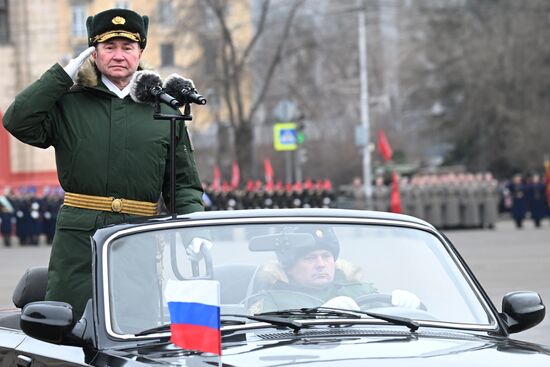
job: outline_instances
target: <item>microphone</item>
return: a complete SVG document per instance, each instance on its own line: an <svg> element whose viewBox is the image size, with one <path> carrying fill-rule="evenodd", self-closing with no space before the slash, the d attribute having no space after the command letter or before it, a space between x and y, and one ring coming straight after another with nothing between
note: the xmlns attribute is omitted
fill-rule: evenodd
<svg viewBox="0 0 550 367"><path fill-rule="evenodd" d="M165 79L163 86L167 93L176 97L177 100L182 104L193 103L203 105L207 104L207 100L201 95L196 90L192 80L184 78L177 74L173 74Z"/></svg>
<svg viewBox="0 0 550 367"><path fill-rule="evenodd" d="M129 93L131 97L135 102L149 104L155 104L157 100L168 105L177 110L181 105L179 101L163 89L161 85L162 82L160 76L156 72L143 70L134 73L130 82L131 87Z"/></svg>

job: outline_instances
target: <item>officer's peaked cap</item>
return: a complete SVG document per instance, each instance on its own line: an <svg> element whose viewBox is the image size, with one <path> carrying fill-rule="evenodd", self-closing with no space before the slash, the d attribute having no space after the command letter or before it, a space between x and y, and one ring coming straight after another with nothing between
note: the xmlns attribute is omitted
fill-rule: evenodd
<svg viewBox="0 0 550 367"><path fill-rule="evenodd" d="M138 43L142 49L146 47L148 26L149 20L148 16L142 16L132 10L124 9L110 9L88 17L86 23L88 35L88 45L92 46L110 39L118 37L126 38Z"/></svg>

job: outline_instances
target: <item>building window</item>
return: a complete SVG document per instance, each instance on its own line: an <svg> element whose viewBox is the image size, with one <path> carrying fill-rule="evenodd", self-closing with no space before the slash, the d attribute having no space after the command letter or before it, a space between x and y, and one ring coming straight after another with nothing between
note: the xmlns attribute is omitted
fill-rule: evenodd
<svg viewBox="0 0 550 367"><path fill-rule="evenodd" d="M8 12L8 0L0 0L0 44L5 44L9 42L9 35Z"/></svg>
<svg viewBox="0 0 550 367"><path fill-rule="evenodd" d="M167 25L174 24L177 16L175 10L174 5L172 0L162 0L158 2L157 8L159 23Z"/></svg>
<svg viewBox="0 0 550 367"><path fill-rule="evenodd" d="M87 37L86 22L86 10L84 5L74 5L71 7L72 17L72 33L73 37Z"/></svg>
<svg viewBox="0 0 550 367"><path fill-rule="evenodd" d="M164 67L170 66L174 66L175 62L174 61L175 56L174 51L174 47L173 43L164 43L166 44L161 44L161 66Z"/></svg>

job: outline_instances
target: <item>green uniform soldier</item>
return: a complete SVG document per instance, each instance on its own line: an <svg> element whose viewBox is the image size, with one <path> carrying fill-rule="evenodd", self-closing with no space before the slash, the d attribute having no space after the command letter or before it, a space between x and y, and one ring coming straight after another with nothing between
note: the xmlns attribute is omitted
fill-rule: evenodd
<svg viewBox="0 0 550 367"><path fill-rule="evenodd" d="M320 306L355 310L359 310L359 306L356 301L364 296L378 292L373 284L361 281L358 274L358 270L348 261L338 260L340 245L335 233L331 228L305 225L295 230L294 233L309 234L315 239L312 243L301 242L282 247L276 251L278 264L269 263L260 270L256 276L254 287L257 292L248 298L248 313L253 314L281 310ZM393 305L402 307L417 308L421 305L420 299L411 292L404 290L393 290L391 301Z"/></svg>
<svg viewBox="0 0 550 367"><path fill-rule="evenodd" d="M129 95L131 77L139 68L142 54L147 42L148 17L123 9L111 9L87 18L88 42L90 47L73 60L64 68L56 64L43 74L41 78L19 93L5 114L3 122L6 129L22 142L41 148L54 147L59 181L66 193L64 203L59 213L48 272L47 300L64 301L70 303L77 314L81 315L92 290L90 237L98 227L128 221L131 217L157 215L157 200L162 196L167 205L174 199L169 196L169 124L153 120L153 106L135 103ZM201 198L203 192L185 123L180 123L177 129L176 211L180 214L203 210Z"/></svg>

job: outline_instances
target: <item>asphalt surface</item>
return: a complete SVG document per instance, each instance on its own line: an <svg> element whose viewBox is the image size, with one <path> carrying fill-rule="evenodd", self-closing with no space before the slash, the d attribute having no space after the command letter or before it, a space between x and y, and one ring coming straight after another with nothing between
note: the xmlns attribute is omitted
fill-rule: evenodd
<svg viewBox="0 0 550 367"><path fill-rule="evenodd" d="M496 306L500 311L502 297L510 291L529 290L538 292L546 302L550 306L550 222L546 220L541 228L535 228L531 222L526 222L523 229L516 229L510 220L501 220L493 230L462 230L444 231L462 255ZM16 246L9 248L0 245L0 309L13 307L11 295L20 277L28 267L47 265L51 247L42 244L36 247L24 247ZM516 339L540 343L550 346L550 314L542 323L532 329L512 335Z"/></svg>

